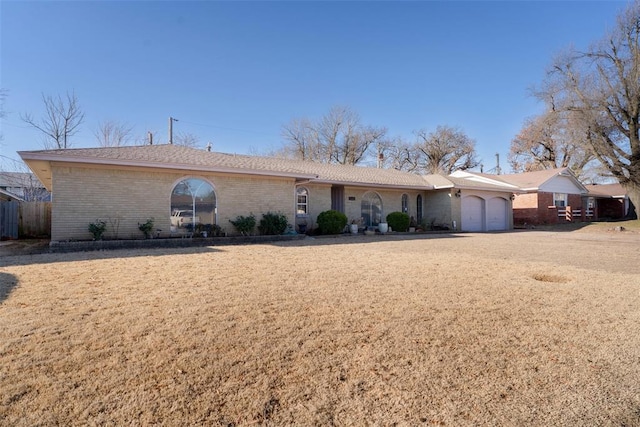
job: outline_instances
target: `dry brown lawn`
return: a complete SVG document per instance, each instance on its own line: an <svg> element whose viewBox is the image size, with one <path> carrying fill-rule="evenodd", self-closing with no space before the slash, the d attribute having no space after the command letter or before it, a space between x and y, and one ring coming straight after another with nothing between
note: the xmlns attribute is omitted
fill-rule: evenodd
<svg viewBox="0 0 640 427"><path fill-rule="evenodd" d="M273 244L182 249L7 256L0 258L0 425L369 425L640 426L640 233L524 231L514 233L321 238Z"/></svg>

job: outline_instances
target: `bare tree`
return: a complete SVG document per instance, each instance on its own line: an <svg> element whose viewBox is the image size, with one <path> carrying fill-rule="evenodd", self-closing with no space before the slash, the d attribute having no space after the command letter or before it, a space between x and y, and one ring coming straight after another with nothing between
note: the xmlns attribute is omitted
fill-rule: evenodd
<svg viewBox="0 0 640 427"><path fill-rule="evenodd" d="M21 116L22 120L31 126L43 133L45 138L44 143L44 148L50 148L65 149L71 146L70 138L77 133L79 127L82 123L84 119L84 115L78 103L75 93L71 93L67 92L65 99L59 95L56 97L42 94L42 98L45 106L45 116L39 120L35 119L32 114L28 113Z"/></svg>
<svg viewBox="0 0 640 427"><path fill-rule="evenodd" d="M579 178L591 174L592 164L595 157L592 151L585 143L587 135L580 117L573 112L549 110L545 113L527 120L518 135L512 140L509 155L509 162L514 172L523 172L564 167L569 167Z"/></svg>
<svg viewBox="0 0 640 427"><path fill-rule="evenodd" d="M286 157L321 162L328 162L329 159L321 145L320 139L314 124L308 118L292 119L288 125L283 126L282 131L282 136L287 142L278 153Z"/></svg>
<svg viewBox="0 0 640 427"><path fill-rule="evenodd" d="M475 141L469 137L460 129L447 126L438 126L434 132L428 132L423 129L416 132L417 140L416 148L420 152L419 169L424 172L436 174L438 173L449 174L458 169L469 169L477 166L478 162L476 158L475 145Z"/></svg>
<svg viewBox="0 0 640 427"><path fill-rule="evenodd" d="M117 147L128 144L131 139L132 127L126 124L109 120L99 123L98 128L94 133L100 147Z"/></svg>
<svg viewBox="0 0 640 427"><path fill-rule="evenodd" d="M417 145L408 143L398 136L392 140L388 140L378 146L379 148L378 152L382 155L382 167L389 168L409 172L415 172L419 171L420 165L420 160L421 152L417 149Z"/></svg>
<svg viewBox="0 0 640 427"><path fill-rule="evenodd" d="M285 143L279 153L288 157L325 163L344 164L356 165L363 162L373 146L385 139L387 129L362 125L358 114L349 108L336 106L315 123L307 118L294 119L288 124L283 126L282 133Z"/></svg>
<svg viewBox="0 0 640 427"><path fill-rule="evenodd" d="M626 190L630 199L636 207L640 206L640 6L640 0L636 0L622 11L613 30L600 41L584 52L579 52L573 49L555 60L549 73L543 84L542 92L546 98L551 97L556 100L559 111L570 111L579 115L584 124L585 142L591 149L596 157L620 183Z"/></svg>
<svg viewBox="0 0 640 427"><path fill-rule="evenodd" d="M178 132L174 137L173 143L176 145L180 145L189 147L194 148L199 144L199 138L193 134L185 132Z"/></svg>

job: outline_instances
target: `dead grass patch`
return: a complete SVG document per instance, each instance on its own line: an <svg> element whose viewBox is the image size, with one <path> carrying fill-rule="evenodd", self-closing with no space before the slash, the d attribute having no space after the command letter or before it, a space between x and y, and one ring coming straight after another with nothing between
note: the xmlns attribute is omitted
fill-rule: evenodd
<svg viewBox="0 0 640 427"><path fill-rule="evenodd" d="M637 264L638 236L591 241L586 234L537 232L482 235L467 234L432 237L355 237L249 246L40 255L0 258L0 284L5 290L0 310L0 425L293 425L640 425L640 333L640 268ZM531 281L531 276L544 273L570 278L567 282Z"/></svg>
<svg viewBox="0 0 640 427"><path fill-rule="evenodd" d="M531 276L534 280L542 282L553 283L565 283L570 280L569 279L563 276L545 273L538 273Z"/></svg>

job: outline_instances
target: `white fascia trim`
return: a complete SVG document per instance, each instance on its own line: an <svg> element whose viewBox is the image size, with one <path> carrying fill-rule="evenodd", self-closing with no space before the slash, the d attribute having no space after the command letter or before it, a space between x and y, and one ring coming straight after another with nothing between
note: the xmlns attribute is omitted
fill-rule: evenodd
<svg viewBox="0 0 640 427"><path fill-rule="evenodd" d="M519 189L518 186L501 181L481 176L476 175L470 172L462 171L456 171L451 174L453 177L466 179L472 181L510 188Z"/></svg>
<svg viewBox="0 0 640 427"><path fill-rule="evenodd" d="M468 190L485 191L489 192L508 193L512 193L521 194L527 192L517 187L511 188L491 188L480 186L457 186L457 188Z"/></svg>

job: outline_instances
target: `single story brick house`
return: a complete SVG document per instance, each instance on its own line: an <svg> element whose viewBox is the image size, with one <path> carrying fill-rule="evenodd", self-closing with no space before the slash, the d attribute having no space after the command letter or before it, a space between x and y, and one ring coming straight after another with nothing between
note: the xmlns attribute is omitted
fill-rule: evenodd
<svg viewBox="0 0 640 427"><path fill-rule="evenodd" d="M229 221L240 215L254 214L259 219L265 212L281 212L299 230L301 225L309 229L315 229L318 213L330 209L341 211L351 220L360 221L362 226L376 227L392 211L403 211L415 219L417 223L443 225L463 231L507 230L512 228L511 201L514 187L503 183L479 183L469 180L438 175L421 175L386 169L324 164L279 158L219 153L175 145L155 145L28 151L18 153L52 195L52 241L87 240L92 237L86 228L98 218L107 223L106 238L140 238L139 224L153 217L157 236L168 237L191 223L217 224L230 234L236 232ZM475 210L472 216L465 216L462 211L470 207Z"/></svg>
<svg viewBox="0 0 640 427"><path fill-rule="evenodd" d="M469 179L474 179L489 183L504 183L519 189L521 191L514 191L513 210L513 221L515 225L535 225L577 221L588 221L593 219L593 210L588 204L588 191L568 167L544 170L514 174L495 175L470 172L458 172L454 174Z"/></svg>
<svg viewBox="0 0 640 427"><path fill-rule="evenodd" d="M595 184L585 185L588 191L588 204L593 210L593 218L596 220L616 220L626 218L632 215L633 207L622 185L616 183L614 184Z"/></svg>

